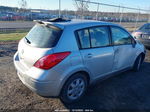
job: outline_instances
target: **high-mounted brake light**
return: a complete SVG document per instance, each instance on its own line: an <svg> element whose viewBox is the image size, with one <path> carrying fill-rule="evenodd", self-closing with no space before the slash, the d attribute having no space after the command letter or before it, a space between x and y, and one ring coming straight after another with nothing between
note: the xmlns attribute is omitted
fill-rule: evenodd
<svg viewBox="0 0 150 112"><path fill-rule="evenodd" d="M56 53L45 56L39 59L34 65L36 67L41 69L45 69L46 70L51 68L55 66L63 60L69 55L70 55L71 52L63 52L61 53Z"/></svg>

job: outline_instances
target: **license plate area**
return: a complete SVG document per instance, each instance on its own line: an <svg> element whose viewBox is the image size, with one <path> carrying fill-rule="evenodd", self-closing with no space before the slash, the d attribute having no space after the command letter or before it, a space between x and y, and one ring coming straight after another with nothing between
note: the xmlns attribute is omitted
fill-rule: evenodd
<svg viewBox="0 0 150 112"><path fill-rule="evenodd" d="M150 39L150 35L144 34L142 36L143 39Z"/></svg>

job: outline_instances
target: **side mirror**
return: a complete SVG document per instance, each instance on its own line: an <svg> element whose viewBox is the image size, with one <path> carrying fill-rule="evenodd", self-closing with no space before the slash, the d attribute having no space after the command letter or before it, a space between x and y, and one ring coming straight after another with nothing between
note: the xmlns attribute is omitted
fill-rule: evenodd
<svg viewBox="0 0 150 112"><path fill-rule="evenodd" d="M134 40L135 39L138 37L134 36Z"/></svg>
<svg viewBox="0 0 150 112"><path fill-rule="evenodd" d="M133 48L135 48L135 47L137 43L135 39L133 37L132 40L131 40Z"/></svg>

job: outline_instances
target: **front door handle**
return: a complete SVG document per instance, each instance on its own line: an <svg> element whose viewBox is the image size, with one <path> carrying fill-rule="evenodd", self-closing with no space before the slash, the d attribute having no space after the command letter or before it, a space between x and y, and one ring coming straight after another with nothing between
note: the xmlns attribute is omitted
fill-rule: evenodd
<svg viewBox="0 0 150 112"><path fill-rule="evenodd" d="M118 53L119 51L119 49L117 49L116 48L115 53Z"/></svg>

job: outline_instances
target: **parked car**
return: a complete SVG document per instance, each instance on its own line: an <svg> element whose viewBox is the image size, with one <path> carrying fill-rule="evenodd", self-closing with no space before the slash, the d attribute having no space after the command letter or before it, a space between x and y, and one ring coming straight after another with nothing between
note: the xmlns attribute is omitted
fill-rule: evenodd
<svg viewBox="0 0 150 112"><path fill-rule="evenodd" d="M142 26L137 30L132 33L132 34L134 37L145 45L145 47L150 48L150 23L146 23L148 24L145 24Z"/></svg>
<svg viewBox="0 0 150 112"><path fill-rule="evenodd" d="M25 37L21 39L18 46L18 50L14 56L14 64L17 70L18 75L21 81L30 89L40 95L46 97L52 96L55 97L59 96L62 101L66 103L72 103L78 101L84 94L88 86L94 83L99 79L112 75L123 70L132 69L138 71L145 57L145 50L143 45L135 40L130 34L130 33L120 26L112 23L104 22L93 21L83 20L65 21L61 19L56 19L56 23L54 19L50 22L44 21L37 21L37 23Z"/></svg>

